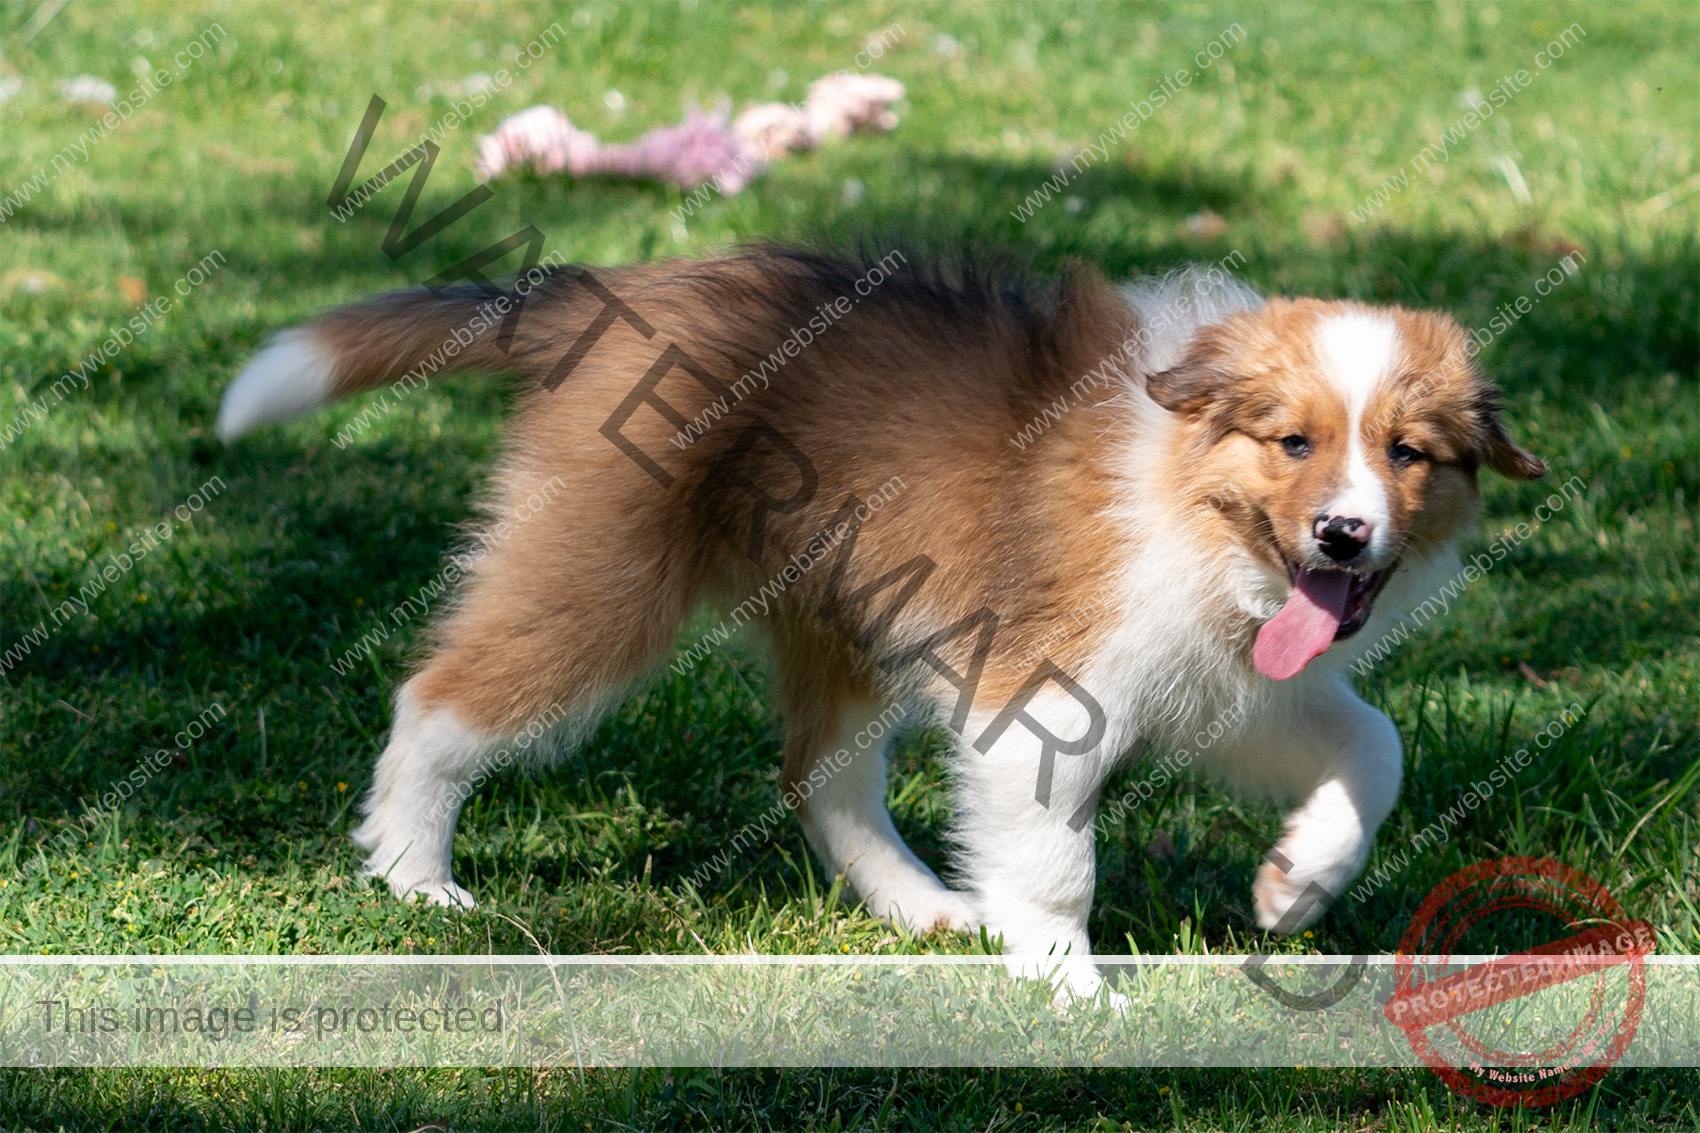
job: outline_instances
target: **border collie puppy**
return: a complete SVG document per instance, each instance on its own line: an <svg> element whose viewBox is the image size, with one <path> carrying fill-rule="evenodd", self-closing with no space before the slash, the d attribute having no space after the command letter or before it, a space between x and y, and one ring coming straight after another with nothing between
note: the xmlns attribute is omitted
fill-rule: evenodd
<svg viewBox="0 0 1700 1133"><path fill-rule="evenodd" d="M1454 544L1478 514L1478 469L1527 480L1546 468L1511 440L1459 326L1445 314L1313 299L1265 300L1216 269L1115 286L1080 265L1047 282L888 257L863 261L764 246L710 261L532 272L509 293L488 286L397 292L333 311L274 340L226 392L217 428L226 440L358 391L389 385L391 400L448 373L505 372L530 381L494 474L489 522L466 556L459 602L437 628L434 652L397 691L394 724L354 837L397 893L471 906L450 865L461 799L544 733L574 743L667 657L683 619L705 600L763 617L778 665L784 793L815 851L877 914L915 929L985 927L1009 952L1087 992L1097 984L1086 927L1094 885L1093 814L1105 775L1149 744L1182 750L1214 779L1291 805L1281 840L1251 887L1257 923L1293 931L1357 874L1401 784L1401 741L1393 723L1354 694L1344 674L1375 621L1389 623L1456 568ZM926 709L956 737L953 886L944 884L900 839L885 808L886 752L871 728L895 701Z"/></svg>

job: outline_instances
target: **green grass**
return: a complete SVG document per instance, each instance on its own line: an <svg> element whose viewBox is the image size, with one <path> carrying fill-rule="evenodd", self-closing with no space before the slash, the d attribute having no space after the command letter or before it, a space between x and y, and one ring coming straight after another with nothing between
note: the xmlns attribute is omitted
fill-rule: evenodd
<svg viewBox="0 0 1700 1133"><path fill-rule="evenodd" d="M469 953L550 950L567 953L968 951L967 939L905 940L858 909L828 902L794 823L695 893L681 881L774 800L778 749L761 656L733 646L684 678L668 672L558 769L491 783L462 816L455 868L484 904L469 916L402 905L362 887L347 829L388 721L390 691L422 644L417 622L345 680L328 663L437 570L479 490L510 395L497 383L468 380L412 397L345 451L329 441L365 404L358 400L224 449L210 434L220 392L264 335L328 304L419 281L530 222L569 260L598 263L713 251L739 238L881 226L1010 244L1048 267L1078 255L1117 275L1242 252L1245 276L1267 290L1439 307L1478 327L1573 248L1587 263L1483 353L1519 439L1555 468L1541 485L1488 481L1478 549L1573 475L1588 489L1362 683L1399 723L1408 747L1406 786L1370 865L1374 871L1496 760L1575 701L1588 715L1440 847L1417 857L1374 900L1347 904L1285 950L1390 950L1424 894L1461 865L1513 852L1555 857L1594 875L1661 933L1661 950L1700 953L1700 650L1696 644L1697 355L1696 12L1688 5L1196 5L374 7L69 5L24 42L33 1L0 5L0 74L28 81L0 110L0 197L28 180L92 121L52 95L55 81L88 71L118 83L140 56L159 67L215 20L224 41L0 228L0 423L9 421L133 313L118 278L142 279L155 298L215 249L226 262L207 282L1 453L0 649L12 646L148 526L217 476L219 495L0 680L0 950L17 953ZM1431 1128L1693 1127L1700 1118L1694 1071L1616 1071L1596 1094L1546 1113L1503 1115L1461 1104L1425 1071L216 1071L0 1072L0 1125L9 1128L659 1128ZM675 118L688 100L794 98L894 22L905 32L875 68L909 85L899 130L789 158L738 198L713 200L675 233L676 192L655 186L510 178L474 216L397 264L378 251L399 190L339 225L322 203L370 94L390 101L371 153L389 155L449 108L425 87L496 68L556 20L562 41L450 138L420 208L430 214L470 188L473 134L538 101L611 139ZM1229 811L1269 836L1279 816L1218 793L1170 790L1103 840L1093 934L1102 951L1257 947L1247 893L1259 846L1221 829ZM1574 20L1587 37L1365 225L1350 212L1461 112L1459 92L1491 87ZM1237 20L1247 37L1215 66L1024 225L1010 211L1141 95ZM891 786L899 827L935 863L946 806L934 737L905 745ZM91 800L161 747L176 754L132 801L68 846L54 842ZM216 703L225 715L186 751L171 737Z"/></svg>

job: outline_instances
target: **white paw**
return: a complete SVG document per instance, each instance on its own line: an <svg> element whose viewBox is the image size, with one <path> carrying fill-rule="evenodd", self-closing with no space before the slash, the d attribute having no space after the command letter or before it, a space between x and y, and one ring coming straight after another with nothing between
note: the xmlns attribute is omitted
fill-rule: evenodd
<svg viewBox="0 0 1700 1133"><path fill-rule="evenodd" d="M404 901L411 901L419 894L435 904L450 908L472 909L478 904L471 892L455 883L445 867L429 870L417 868L424 863L414 863L405 850L397 852L381 850L372 854L363 867L362 873L366 877L387 882L394 895Z"/></svg>
<svg viewBox="0 0 1700 1133"><path fill-rule="evenodd" d="M1306 887L1295 882L1272 863L1266 862L1259 867L1253 887L1254 911L1258 925L1265 930L1275 930L1278 926L1285 934L1298 931L1318 920L1326 908L1323 901L1313 901L1294 922L1283 924L1283 920L1303 894Z"/></svg>
<svg viewBox="0 0 1700 1133"><path fill-rule="evenodd" d="M395 887L398 896L405 901L410 901L421 895L438 906L468 910L476 907L477 903L472 893L452 881L433 883L418 883L403 889L399 886Z"/></svg>
<svg viewBox="0 0 1700 1133"><path fill-rule="evenodd" d="M977 922L973 906L967 895L940 887L932 892L911 894L903 901L891 901L882 916L916 934L924 934L935 929L958 931L969 931Z"/></svg>
<svg viewBox="0 0 1700 1133"><path fill-rule="evenodd" d="M1127 997L1111 989L1103 978L1090 955L1039 956L1005 955L1006 970L1016 979L1047 981L1053 988L1053 1001L1057 1007L1089 1006L1101 1000L1125 1016L1131 1005Z"/></svg>

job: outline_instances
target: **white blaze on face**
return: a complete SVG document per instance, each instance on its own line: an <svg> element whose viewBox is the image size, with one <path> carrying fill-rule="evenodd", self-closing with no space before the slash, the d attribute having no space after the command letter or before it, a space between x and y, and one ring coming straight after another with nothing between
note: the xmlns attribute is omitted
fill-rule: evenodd
<svg viewBox="0 0 1700 1133"><path fill-rule="evenodd" d="M1366 461L1362 433L1363 414L1377 386L1390 375L1398 350L1397 325L1390 319L1379 315L1354 313L1324 317L1316 328L1315 343L1324 373L1340 391L1348 412L1349 443L1344 488L1321 508L1321 514L1360 518L1372 528L1371 540L1361 558L1350 565L1360 569L1380 569L1391 549L1392 533L1386 485Z"/></svg>

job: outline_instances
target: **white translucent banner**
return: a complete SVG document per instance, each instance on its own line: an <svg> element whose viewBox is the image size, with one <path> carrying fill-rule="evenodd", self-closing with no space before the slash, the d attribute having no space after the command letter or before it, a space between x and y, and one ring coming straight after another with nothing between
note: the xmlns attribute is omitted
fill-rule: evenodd
<svg viewBox="0 0 1700 1133"><path fill-rule="evenodd" d="M0 957L0 1064L19 1066L1420 1066L1509 1069L1517 1080L1544 1078L1594 1066L1700 1065L1700 957L1452 957L1437 963L1394 957L1099 957L1100 969L1115 992L1090 1001L1058 999L1042 981L1013 979L1000 959L972 957Z"/></svg>

